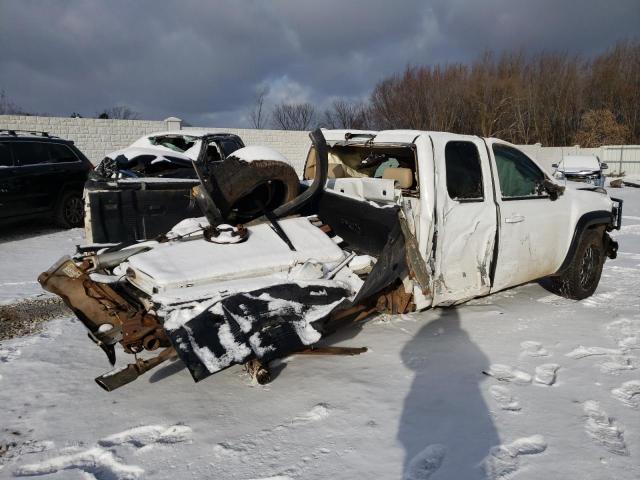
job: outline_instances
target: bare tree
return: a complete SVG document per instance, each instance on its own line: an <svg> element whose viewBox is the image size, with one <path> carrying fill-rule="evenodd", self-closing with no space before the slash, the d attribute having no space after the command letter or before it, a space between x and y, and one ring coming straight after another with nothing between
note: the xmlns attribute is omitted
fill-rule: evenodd
<svg viewBox="0 0 640 480"><path fill-rule="evenodd" d="M131 109L131 108L125 105L116 106L104 109L98 116L98 118L119 119L124 119L133 120L140 119L140 113Z"/></svg>
<svg viewBox="0 0 640 480"><path fill-rule="evenodd" d="M568 145L576 139L579 131L582 139L588 143L603 141L591 139L594 134L599 139L604 134L608 139L623 138L632 143L640 143L640 41L624 41L589 61L564 54L550 53L528 56L521 52L508 52L497 57L490 52L485 53L469 65L455 64L409 67L401 74L396 74L378 81L371 95L368 109L371 123L378 128L411 128L425 130L441 130L486 136L498 136L515 143L541 142L545 145ZM614 117L605 117L603 112L583 118L584 112L607 110ZM616 124L627 129L621 131Z"/></svg>
<svg viewBox="0 0 640 480"><path fill-rule="evenodd" d="M0 90L0 114L15 115L34 115L31 113L25 111L10 100L7 96L4 90Z"/></svg>
<svg viewBox="0 0 640 480"><path fill-rule="evenodd" d="M264 102L265 98L268 93L268 88L264 87L259 90L258 91L254 100L254 104L252 109L250 112L250 117L252 126L256 129L260 129L264 128L267 118L266 112L264 110Z"/></svg>
<svg viewBox="0 0 640 480"><path fill-rule="evenodd" d="M279 103L274 109L272 115L272 121L277 128L285 130L308 130L315 122L316 115L314 106L308 102L295 104Z"/></svg>
<svg viewBox="0 0 640 480"><path fill-rule="evenodd" d="M368 113L366 105L361 102L351 102L341 99L333 102L331 108L325 110L324 114L323 123L327 128L340 129L365 129L368 125Z"/></svg>
<svg viewBox="0 0 640 480"><path fill-rule="evenodd" d="M588 78L586 92L588 109L607 109L614 113L616 119L628 127L630 131L629 141L636 144L640 142L640 38L633 41L621 41L608 51L594 58L588 67L591 72Z"/></svg>
<svg viewBox="0 0 640 480"><path fill-rule="evenodd" d="M599 147L606 144L613 145L625 144L629 136L629 128L619 123L611 111L604 109L586 111L582 116L581 125L575 137L575 143L585 147Z"/></svg>

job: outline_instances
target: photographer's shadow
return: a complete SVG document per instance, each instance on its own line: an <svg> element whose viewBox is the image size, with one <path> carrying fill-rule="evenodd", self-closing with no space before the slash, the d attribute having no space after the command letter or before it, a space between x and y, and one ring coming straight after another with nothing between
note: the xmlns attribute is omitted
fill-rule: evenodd
<svg viewBox="0 0 640 480"><path fill-rule="evenodd" d="M440 317L423 327L403 349L402 356L404 364L416 373L410 391L405 400L398 431L398 439L405 449L404 479L428 478L431 471L437 479L486 479L483 462L492 446L499 445L500 441L487 405L481 393L481 383L485 377L482 372L488 368L488 359L461 328L458 310L452 309L440 309Z"/></svg>

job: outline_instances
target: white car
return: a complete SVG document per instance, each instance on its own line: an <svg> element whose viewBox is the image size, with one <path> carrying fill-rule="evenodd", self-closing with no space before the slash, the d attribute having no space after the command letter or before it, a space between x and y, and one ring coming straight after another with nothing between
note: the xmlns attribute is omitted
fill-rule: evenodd
<svg viewBox="0 0 640 480"><path fill-rule="evenodd" d="M605 179L603 171L609 168L606 163L601 163L598 157L594 155L568 155L563 157L560 163L551 165L555 170L554 174L555 178L576 182L589 183L599 187L604 187Z"/></svg>

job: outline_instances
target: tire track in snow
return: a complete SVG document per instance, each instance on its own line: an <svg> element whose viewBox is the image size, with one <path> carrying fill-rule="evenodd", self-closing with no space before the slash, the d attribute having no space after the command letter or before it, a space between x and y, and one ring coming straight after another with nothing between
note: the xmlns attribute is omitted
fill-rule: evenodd
<svg viewBox="0 0 640 480"><path fill-rule="evenodd" d="M594 347L586 347L581 345L576 348L570 352L564 355L574 359L579 359L591 356L614 355L621 355L623 354L622 350L596 346Z"/></svg>
<svg viewBox="0 0 640 480"><path fill-rule="evenodd" d="M516 397L514 396L509 388L502 386L494 385L489 388L489 392L495 401L498 405L500 409L507 411L511 411L516 412L521 410L520 404Z"/></svg>
<svg viewBox="0 0 640 480"><path fill-rule="evenodd" d="M491 364L489 369L482 372L485 374L493 377L500 381L522 385L527 385L531 383L532 379L531 375L527 373L510 366L502 364Z"/></svg>
<svg viewBox="0 0 640 480"><path fill-rule="evenodd" d="M637 349L640 349L640 319L630 319L625 318L609 323L606 328L607 333L618 345L622 349L626 351Z"/></svg>
<svg viewBox="0 0 640 480"><path fill-rule="evenodd" d="M520 344L522 351L521 355L525 356L534 357L542 357L549 356L550 354L547 349L545 349L541 343L536 341L525 341Z"/></svg>
<svg viewBox="0 0 640 480"><path fill-rule="evenodd" d="M634 363L636 357L623 355L618 356L614 355L609 357L609 359L599 364L600 370L601 372L614 375L617 375L624 371L634 370L637 368L635 362Z"/></svg>
<svg viewBox="0 0 640 480"><path fill-rule="evenodd" d="M594 356L604 357L607 359L597 365L603 373L616 375L624 371L633 370L637 368L635 356L630 354L634 349L640 349L640 320L623 318L609 323L606 327L607 335L616 342L618 348L611 348L595 346L591 347L579 346L565 355L570 358L579 359Z"/></svg>
<svg viewBox="0 0 640 480"><path fill-rule="evenodd" d="M145 470L138 466L125 464L115 457L114 453L108 450L98 447L93 448L77 453L59 456L41 462L20 467L14 471L14 475L19 476L27 476L46 475L56 473L65 470L70 470L74 469L79 470L91 475L98 480L135 480L140 478Z"/></svg>
<svg viewBox="0 0 640 480"><path fill-rule="evenodd" d="M545 385L549 386L553 385L556 381L557 376L557 372L561 365L553 363L548 363L537 366L535 370L535 377L534 379L536 383Z"/></svg>
<svg viewBox="0 0 640 480"><path fill-rule="evenodd" d="M640 406L640 380L632 380L630 381L624 382L621 386L611 391L613 397L629 407L636 408Z"/></svg>
<svg viewBox="0 0 640 480"><path fill-rule="evenodd" d="M331 449L321 446L315 448L305 456L300 457L298 435L307 436L310 429L317 423L326 421L333 414L333 407L326 403L318 403L307 411L294 416L288 421L255 433L246 434L236 440L228 440L218 443L212 447L213 460L207 456L210 466L214 468L213 475L223 477L231 475L235 478L255 478L257 472L264 478L304 478L304 472L333 453Z"/></svg>
<svg viewBox="0 0 640 480"><path fill-rule="evenodd" d="M602 410L598 402L590 400L584 403L583 408L586 415L585 430L591 439L602 446L608 451L617 455L622 455L626 456L630 454L624 439L623 430L614 419L610 418L604 410Z"/></svg>
<svg viewBox="0 0 640 480"><path fill-rule="evenodd" d="M446 454L446 447L439 444L433 444L428 446L411 459L408 465L407 470L404 476L404 480L427 480L439 469L443 462Z"/></svg>
<svg viewBox="0 0 640 480"><path fill-rule="evenodd" d="M116 456L113 447L124 446L131 446L135 449L134 454L147 451L157 444L172 444L189 441L191 437L191 428L184 425L175 425L167 427L160 425L147 425L126 430L100 439L94 447L81 451L62 455L39 462L18 467L14 472L14 476L28 476L45 475L67 470L79 470L93 476L96 480L135 480L141 478L145 471L142 467L125 463Z"/></svg>
<svg viewBox="0 0 640 480"><path fill-rule="evenodd" d="M520 457L524 455L536 455L544 452L547 448L547 443L542 435L531 435L533 436L519 438L508 444L504 444L493 447L490 451L484 463L485 471L489 479L494 480L499 480L510 476L519 469L520 461Z"/></svg>

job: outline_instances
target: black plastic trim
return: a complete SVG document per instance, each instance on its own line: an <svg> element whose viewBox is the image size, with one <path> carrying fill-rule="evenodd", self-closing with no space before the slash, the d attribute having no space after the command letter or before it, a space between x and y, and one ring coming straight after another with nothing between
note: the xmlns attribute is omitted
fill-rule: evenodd
<svg viewBox="0 0 640 480"><path fill-rule="evenodd" d="M585 213L577 222L569 249L562 264L555 275L558 275L562 273L569 267L584 232L594 225L611 225L613 220L612 212L601 210L594 211Z"/></svg>
<svg viewBox="0 0 640 480"><path fill-rule="evenodd" d="M613 214L615 222L613 229L620 230L622 222L623 200L618 198L611 197L611 200L616 203L613 208Z"/></svg>
<svg viewBox="0 0 640 480"><path fill-rule="evenodd" d="M493 163L494 159L492 157L493 150L489 148L489 146L484 138L478 137L484 143L488 158L492 188L492 195L494 203L496 215L496 227L493 251L489 269L489 273L490 287L493 287L497 265L499 250L501 227L501 219L500 204L497 199L496 180L496 173L494 172Z"/></svg>
<svg viewBox="0 0 640 480"><path fill-rule="evenodd" d="M502 197L502 201L506 201L525 200L549 199L550 195L534 195L536 196L531 195L533 196L528 196L508 197Z"/></svg>

